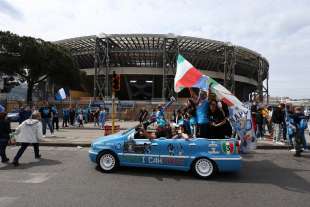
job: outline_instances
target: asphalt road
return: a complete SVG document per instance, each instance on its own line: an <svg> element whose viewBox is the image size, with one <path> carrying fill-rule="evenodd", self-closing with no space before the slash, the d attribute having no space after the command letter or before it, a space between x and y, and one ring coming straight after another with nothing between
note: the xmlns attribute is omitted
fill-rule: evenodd
<svg viewBox="0 0 310 207"><path fill-rule="evenodd" d="M31 148L26 151L19 167L15 168L11 165L0 164L0 207L18 207L23 206L36 207L53 206L57 207L68 206L105 206L109 207L120 206L148 207L153 206L171 207L180 206L192 207L197 206L288 206L310 206L310 153L300 158L295 158L287 150L268 150L264 151L260 150L253 154L244 156L244 165L242 171L238 173L221 174L210 180L203 180L197 179L188 173L173 171L166 171L146 169L137 169L123 168L113 174L103 174L88 160L87 149L42 147L41 152L43 159L38 162L33 160L33 152ZM8 149L11 158L16 151L16 147Z"/></svg>

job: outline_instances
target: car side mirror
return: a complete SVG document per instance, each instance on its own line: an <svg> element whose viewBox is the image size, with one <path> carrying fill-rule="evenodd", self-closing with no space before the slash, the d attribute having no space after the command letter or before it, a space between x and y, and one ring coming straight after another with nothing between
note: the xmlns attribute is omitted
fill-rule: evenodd
<svg viewBox="0 0 310 207"><path fill-rule="evenodd" d="M134 139L134 135L135 133L136 132L132 133L128 136L128 139L129 141Z"/></svg>

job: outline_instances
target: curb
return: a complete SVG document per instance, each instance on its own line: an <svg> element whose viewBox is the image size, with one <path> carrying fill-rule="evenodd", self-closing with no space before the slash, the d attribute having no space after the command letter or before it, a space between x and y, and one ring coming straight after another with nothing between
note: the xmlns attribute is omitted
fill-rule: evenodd
<svg viewBox="0 0 310 207"><path fill-rule="evenodd" d="M40 146L58 147L90 147L91 145L91 143L62 143L52 142L54 143L46 142L40 142ZM258 145L256 149L267 150L289 150L289 147L287 146L282 146L264 145Z"/></svg>
<svg viewBox="0 0 310 207"><path fill-rule="evenodd" d="M40 146L58 147L80 147L78 146L83 147L89 147L92 145L89 143L52 143L44 142L40 142Z"/></svg>

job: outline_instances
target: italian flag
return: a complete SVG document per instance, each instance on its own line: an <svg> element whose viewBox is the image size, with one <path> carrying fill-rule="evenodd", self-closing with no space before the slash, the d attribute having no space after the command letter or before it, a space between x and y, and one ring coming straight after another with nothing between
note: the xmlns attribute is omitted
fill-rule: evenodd
<svg viewBox="0 0 310 207"><path fill-rule="evenodd" d="M189 62L181 55L178 55L177 62L177 68L174 83L174 89L176 93L180 92L183 88L198 88L207 90L208 89L207 76L204 75L198 70Z"/></svg>
<svg viewBox="0 0 310 207"><path fill-rule="evenodd" d="M174 89L176 93L180 92L183 88L199 88L202 90L208 90L210 85L210 90L214 93L219 101L222 101L230 107L235 107L240 109L244 109L243 104L229 91L223 86L213 79L203 74L181 55L178 55L177 62L177 66L175 78L174 83Z"/></svg>

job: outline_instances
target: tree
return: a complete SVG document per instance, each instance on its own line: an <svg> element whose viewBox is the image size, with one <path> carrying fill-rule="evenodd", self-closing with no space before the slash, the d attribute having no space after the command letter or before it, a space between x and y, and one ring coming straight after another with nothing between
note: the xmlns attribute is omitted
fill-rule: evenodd
<svg viewBox="0 0 310 207"><path fill-rule="evenodd" d="M79 82L79 77L80 73L75 64L69 51L57 45L38 39L30 37L20 37L9 32L0 32L0 72L16 75L26 80L28 85L27 96L27 103L31 103L33 90L35 85L49 78L56 83L64 85L68 87L75 85L76 86Z"/></svg>

